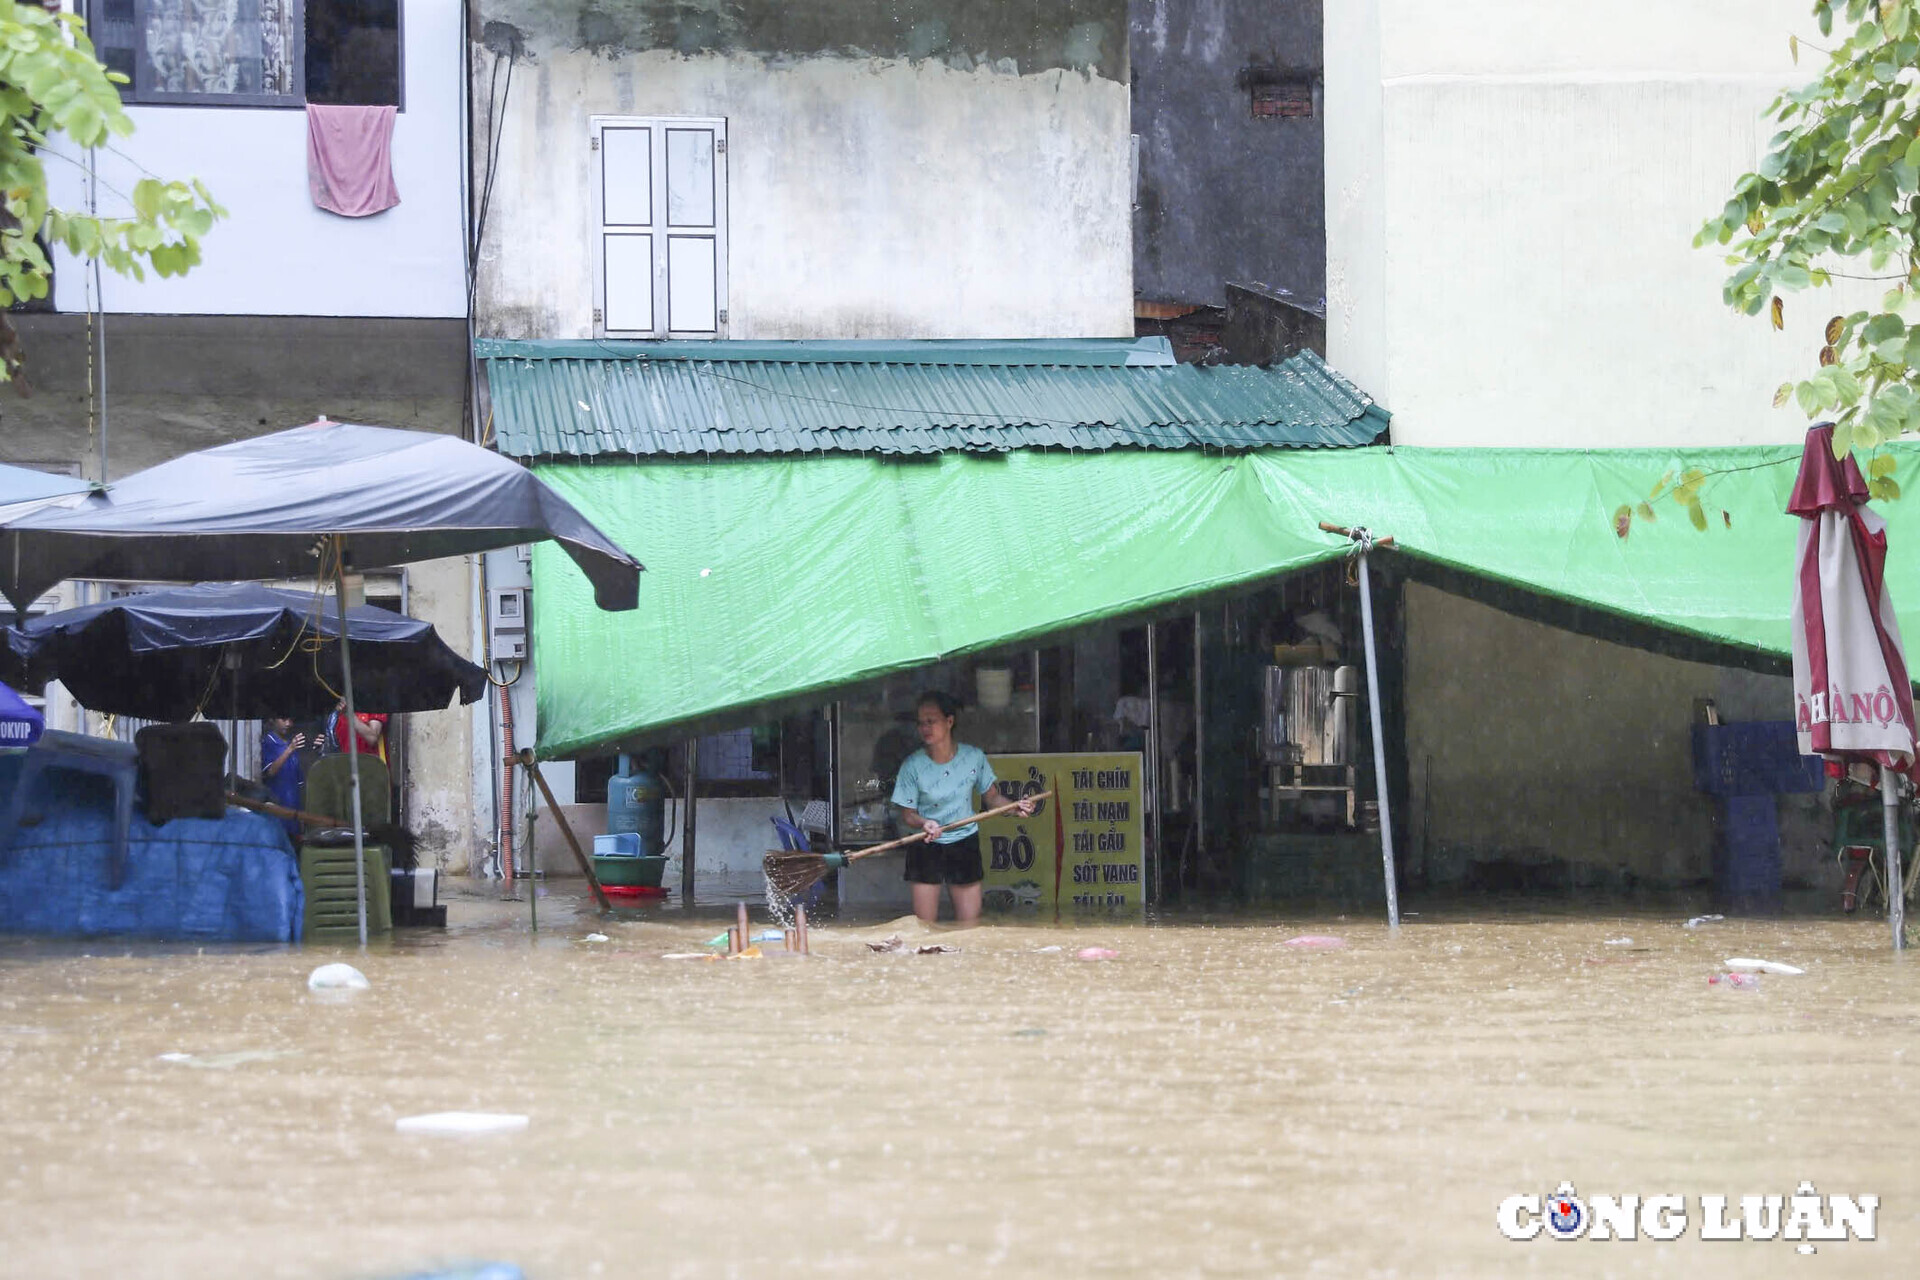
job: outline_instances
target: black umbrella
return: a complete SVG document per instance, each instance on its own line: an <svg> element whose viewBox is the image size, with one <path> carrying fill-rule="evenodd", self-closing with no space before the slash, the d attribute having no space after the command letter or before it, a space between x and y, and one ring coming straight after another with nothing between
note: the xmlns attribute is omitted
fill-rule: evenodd
<svg viewBox="0 0 1920 1280"><path fill-rule="evenodd" d="M594 585L596 604L611 611L636 607L640 565L529 471L504 457L450 436L324 421L183 456L115 482L102 493L34 510L0 527L0 589L20 611L60 581L75 577L180 582L301 577L333 578L344 631L346 573L551 539L557 541ZM342 680L350 725L356 706L350 634L340 648ZM356 881L361 882L364 856L357 761L353 770ZM364 884L359 883L360 939L366 941ZM347 733L349 754L359 754L357 733Z"/></svg>
<svg viewBox="0 0 1920 1280"><path fill-rule="evenodd" d="M349 573L551 539L559 542L593 584L598 606L614 611L636 607L640 566L526 467L452 436L324 421L186 455L114 482L98 493L37 508L0 526L0 589L20 611L61 580L83 578L170 582L230 581L333 576L335 548Z"/></svg>
<svg viewBox="0 0 1920 1280"><path fill-rule="evenodd" d="M331 712L344 690L337 614L322 596L246 583L216 583L156 590L44 615L5 631L0 650L0 680L37 692L50 680L59 680L82 705L96 712L178 722L199 713L249 719L280 715L297 718ZM429 623L364 605L347 611L358 708L389 713L445 709L453 700L474 703L486 692L486 671L454 653Z"/></svg>

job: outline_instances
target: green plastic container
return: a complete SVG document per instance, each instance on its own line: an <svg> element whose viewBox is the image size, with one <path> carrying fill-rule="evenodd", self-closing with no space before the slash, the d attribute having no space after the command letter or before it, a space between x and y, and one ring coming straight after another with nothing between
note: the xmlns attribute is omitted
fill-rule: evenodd
<svg viewBox="0 0 1920 1280"><path fill-rule="evenodd" d="M593 862L596 876L603 885L659 888L668 858L664 856L593 855Z"/></svg>

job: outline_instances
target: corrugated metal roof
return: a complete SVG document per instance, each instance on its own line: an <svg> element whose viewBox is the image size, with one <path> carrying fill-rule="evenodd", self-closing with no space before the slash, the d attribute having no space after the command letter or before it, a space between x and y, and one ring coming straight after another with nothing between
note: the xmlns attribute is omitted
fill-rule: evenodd
<svg viewBox="0 0 1920 1280"><path fill-rule="evenodd" d="M850 452L904 454L1021 449L1346 447L1372 443L1386 427L1387 414L1310 351L1267 367L1176 365L1162 338L1136 341L733 343L476 342L476 352L488 365L497 448L515 457L670 456L697 454Z"/></svg>

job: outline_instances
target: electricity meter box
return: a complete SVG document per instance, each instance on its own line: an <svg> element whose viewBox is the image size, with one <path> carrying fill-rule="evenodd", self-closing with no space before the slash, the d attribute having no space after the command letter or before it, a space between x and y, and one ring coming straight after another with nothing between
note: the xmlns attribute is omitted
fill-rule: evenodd
<svg viewBox="0 0 1920 1280"><path fill-rule="evenodd" d="M490 654L493 661L524 660L528 654L527 607L528 593L526 588L509 588L490 589L488 618Z"/></svg>

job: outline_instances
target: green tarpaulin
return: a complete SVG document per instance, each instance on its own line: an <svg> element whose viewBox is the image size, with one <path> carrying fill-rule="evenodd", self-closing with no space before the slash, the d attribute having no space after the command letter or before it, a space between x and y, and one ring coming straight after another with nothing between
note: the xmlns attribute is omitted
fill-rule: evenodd
<svg viewBox="0 0 1920 1280"><path fill-rule="evenodd" d="M1347 543L1316 528L1322 519L1394 536L1382 565L1555 623L1691 657L1766 666L1784 661L1797 520L1783 513L1800 451L1796 446L1670 452L1379 448L1222 454L1159 451L958 453L908 461L854 455L540 466L538 473L648 567L637 612L599 612L585 579L548 545L535 547L533 625L541 754L561 756L624 739L662 738L886 673L1238 588L1346 554ZM1689 467L1703 470L1704 533L1668 498L1618 536L1613 514ZM1920 496L1887 505L1897 603L1915 609L1920 591L1900 594L1905 548L1920 558ZM1912 491L1920 449L1901 446L1897 479Z"/></svg>

